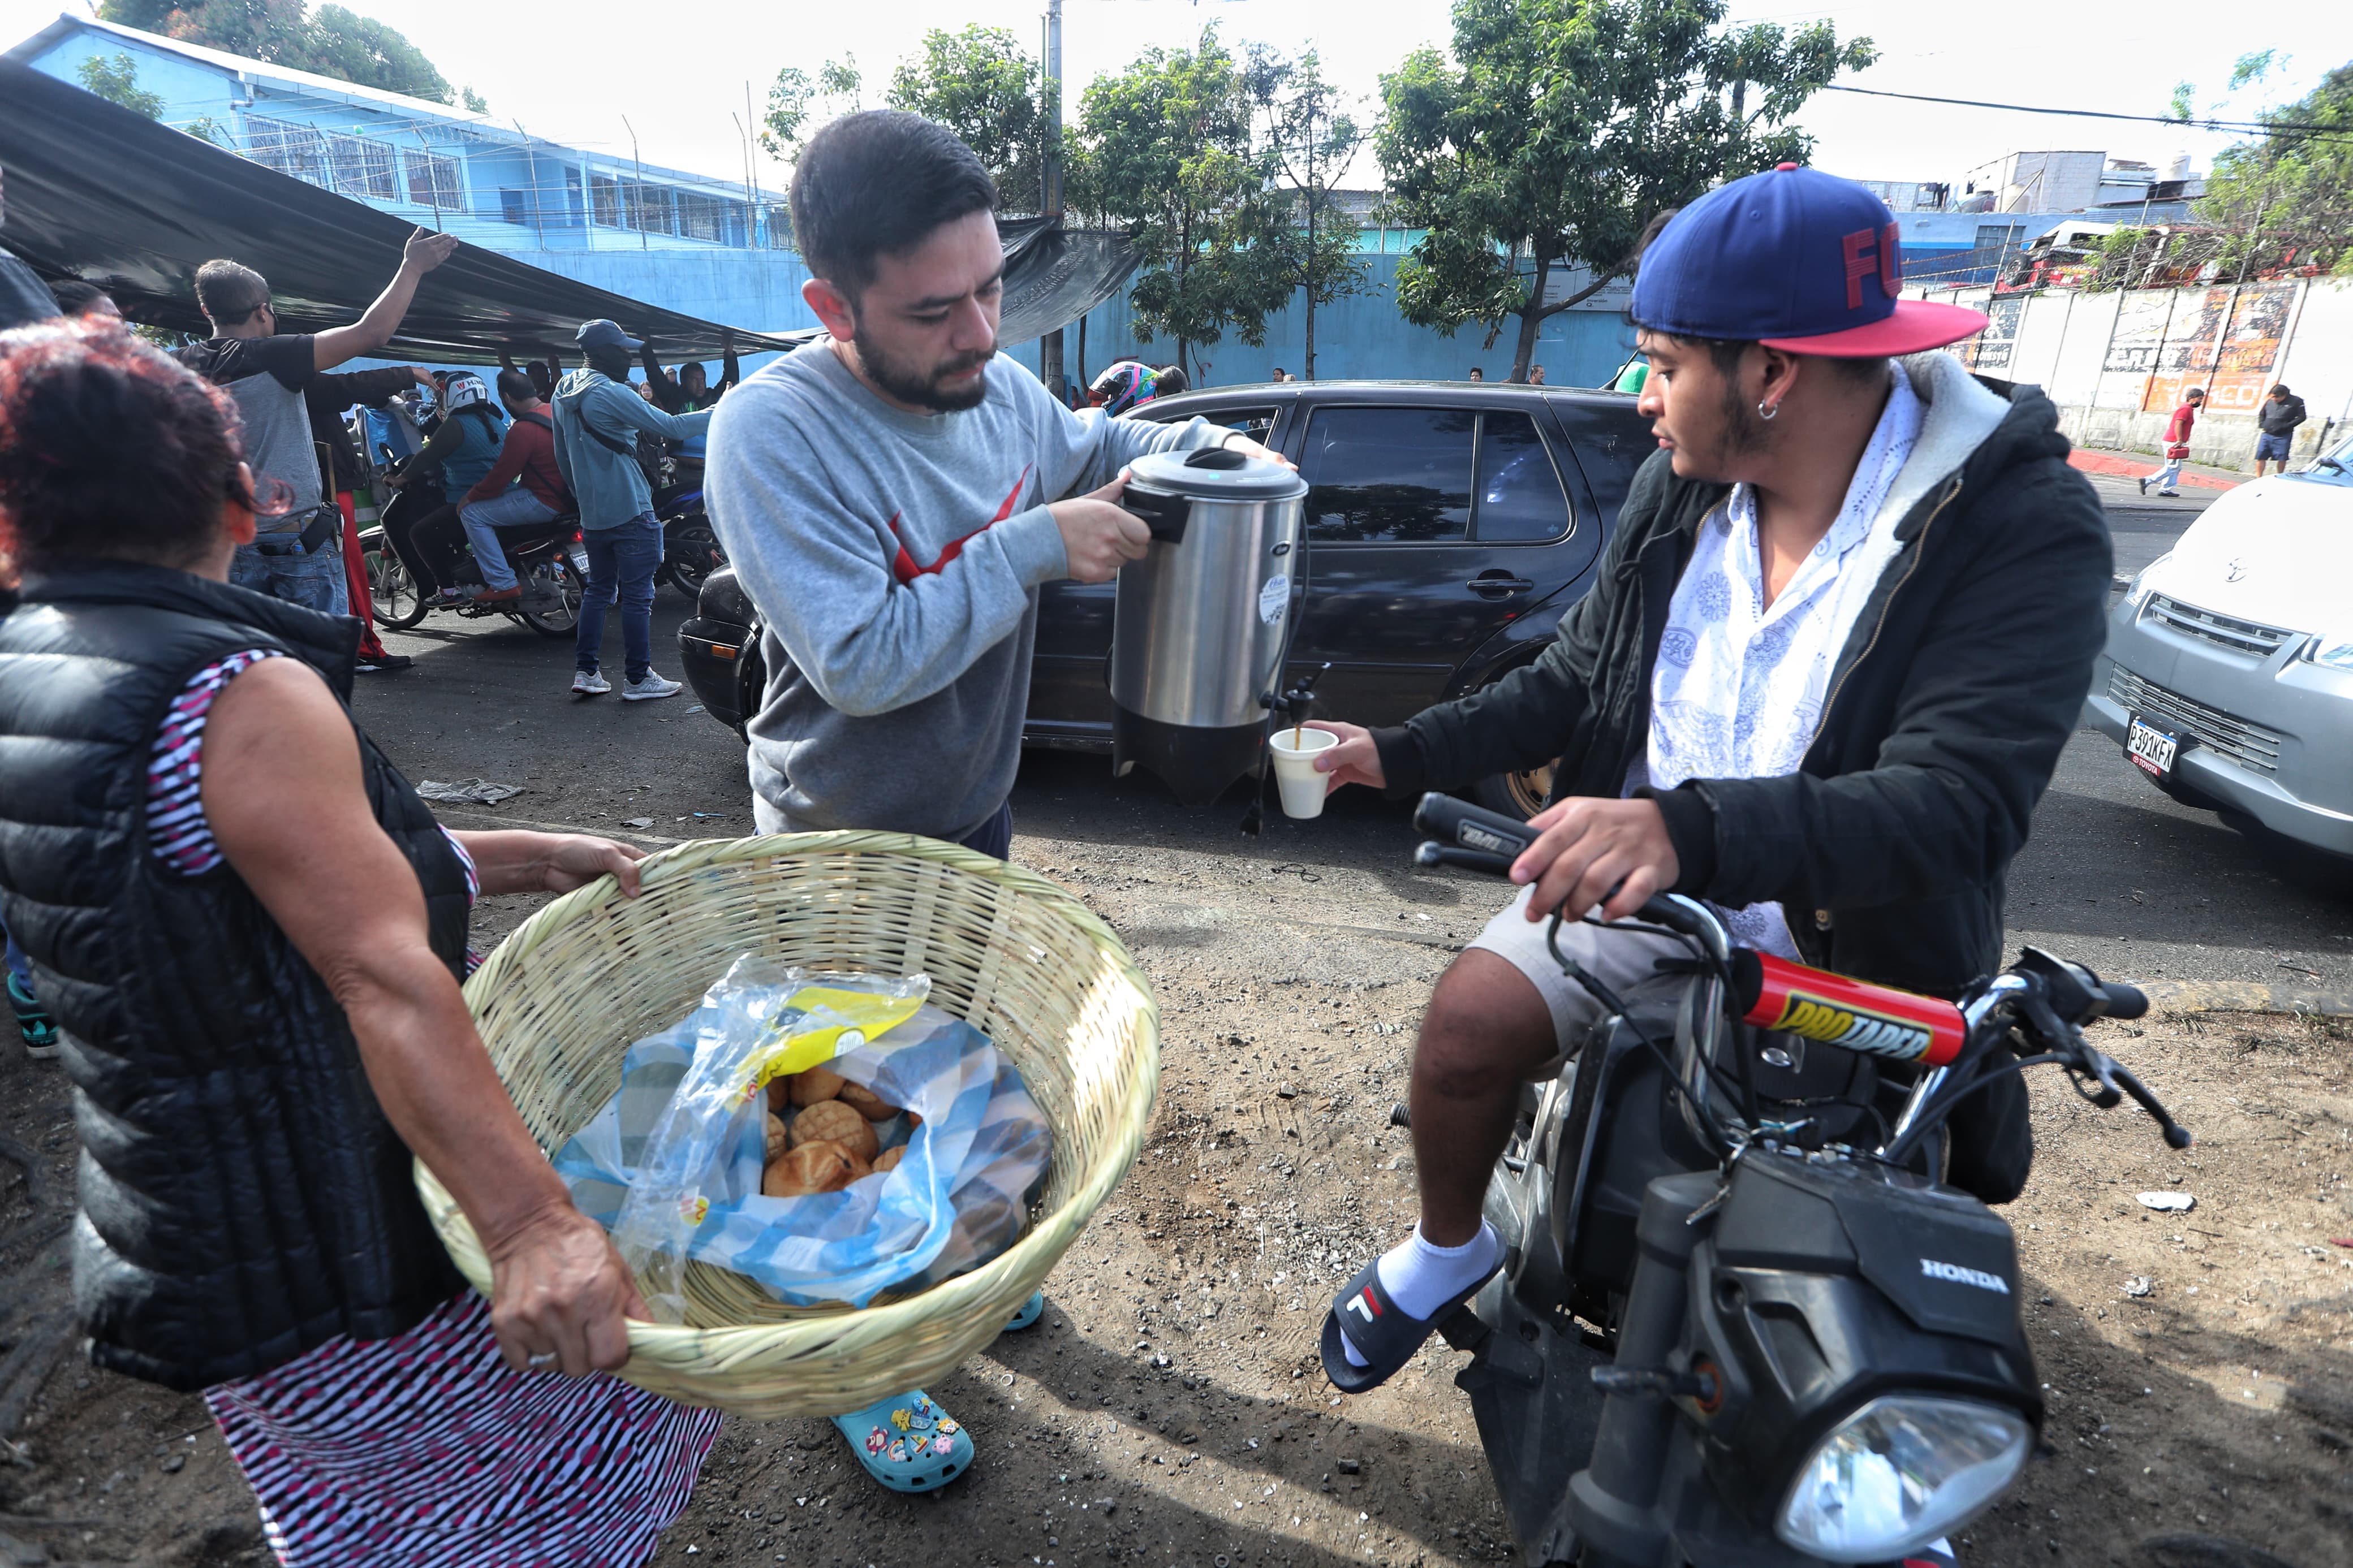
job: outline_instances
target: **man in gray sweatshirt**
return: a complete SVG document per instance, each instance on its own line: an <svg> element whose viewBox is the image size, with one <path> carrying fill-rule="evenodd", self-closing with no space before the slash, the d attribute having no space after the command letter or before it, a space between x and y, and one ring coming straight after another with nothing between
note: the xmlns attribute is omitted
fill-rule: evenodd
<svg viewBox="0 0 2353 1568"><path fill-rule="evenodd" d="M1146 527L1115 504L1127 461L1145 452L1227 443L1269 456L1241 435L1204 424L1149 425L1071 414L996 345L1004 265L992 215L997 193L976 157L948 131L910 113L871 110L833 121L802 153L789 195L797 240L814 277L802 291L829 335L755 373L717 405L708 441L705 500L722 542L764 621L767 692L748 729L755 821L762 831L865 828L920 833L1006 858L1040 584L1066 578L1099 584L1145 552ZM835 1421L856 1459L879 1483L903 1493L933 1489L973 1462L972 1437L916 1390ZM899 1439L916 1422L937 1422L929 1444ZM1033 1323L1043 1304L1035 1295L1008 1328Z"/></svg>
<svg viewBox="0 0 2353 1568"><path fill-rule="evenodd" d="M913 114L873 110L839 120L810 143L795 174L792 213L802 253L816 275L803 293L830 335L755 373L718 406L709 441L705 499L721 540L765 625L766 699L748 727L756 821L763 831L876 827L976 843L1002 857L1029 679L1039 584L1064 578L1100 584L1145 550L1145 525L1115 505L1125 463L1146 452L1229 443L1268 456L1255 442L1199 420L1158 426L1071 413L996 344L1003 263L991 211L995 190L976 157L948 132Z"/></svg>

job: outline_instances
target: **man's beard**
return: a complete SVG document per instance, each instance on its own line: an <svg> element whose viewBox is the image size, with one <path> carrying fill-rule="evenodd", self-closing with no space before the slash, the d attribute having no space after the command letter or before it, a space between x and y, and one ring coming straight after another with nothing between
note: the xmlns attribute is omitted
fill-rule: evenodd
<svg viewBox="0 0 2353 1568"><path fill-rule="evenodd" d="M1736 379L1726 378L1721 405L1722 425L1709 455L1708 472L1688 472L1684 477L1708 482L1729 482L1730 473L1738 458L1763 451L1772 445L1774 434L1768 424L1743 396Z"/></svg>
<svg viewBox="0 0 2353 1568"><path fill-rule="evenodd" d="M943 413L966 410L979 405L987 395L986 367L994 357L995 344L987 351L965 354L925 369L892 356L871 337L861 337L855 342L859 361L874 384L893 400ZM951 390L940 385L944 377L980 368L982 374L965 385Z"/></svg>

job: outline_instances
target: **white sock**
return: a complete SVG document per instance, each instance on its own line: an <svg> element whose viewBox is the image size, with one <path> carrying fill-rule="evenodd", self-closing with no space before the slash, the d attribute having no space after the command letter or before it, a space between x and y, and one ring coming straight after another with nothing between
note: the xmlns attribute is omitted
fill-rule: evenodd
<svg viewBox="0 0 2353 1568"><path fill-rule="evenodd" d="M1419 1226L1408 1238L1381 1256L1376 1266L1379 1281L1393 1301L1410 1317L1421 1320L1492 1272L1502 1258L1503 1244L1493 1226L1482 1221L1480 1232L1470 1241L1454 1247L1440 1247L1427 1242ZM1370 1364L1347 1337L1343 1324L1344 1351L1351 1365L1363 1366Z"/></svg>

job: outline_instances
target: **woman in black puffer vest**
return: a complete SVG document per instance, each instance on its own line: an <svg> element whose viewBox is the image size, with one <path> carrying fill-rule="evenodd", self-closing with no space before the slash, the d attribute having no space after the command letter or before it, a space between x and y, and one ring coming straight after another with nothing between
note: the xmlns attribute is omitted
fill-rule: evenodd
<svg viewBox="0 0 2353 1568"><path fill-rule="evenodd" d="M570 889L610 873L634 895L637 851L603 840L532 833L447 833L346 710L358 626L227 584L235 545L253 537L255 502L227 397L110 322L54 324L0 335L0 563L20 577L21 605L0 625L0 910L60 1024L81 1141L75 1301L96 1364L206 1396L260 1501L272 1544L286 1564L638 1563L680 1509L717 1427L715 1415L675 1406L604 1374L628 1359L625 1317L645 1310L602 1229L579 1214L505 1096L459 993L473 893ZM429 1165L468 1214L493 1259L494 1300L485 1304L451 1268L416 1194L411 1159Z"/></svg>

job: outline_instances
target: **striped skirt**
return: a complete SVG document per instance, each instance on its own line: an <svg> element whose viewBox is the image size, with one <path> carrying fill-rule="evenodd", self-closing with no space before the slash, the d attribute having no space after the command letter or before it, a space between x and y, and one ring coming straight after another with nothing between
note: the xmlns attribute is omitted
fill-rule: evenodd
<svg viewBox="0 0 2353 1568"><path fill-rule="evenodd" d="M582 1379L509 1369L495 1346L487 1300L470 1289L400 1336L373 1342L337 1339L260 1376L206 1388L206 1400L257 1497L269 1543L285 1568L631 1568L649 1557L661 1532L683 1509L721 1422L720 1413L680 1405L601 1373Z"/></svg>

